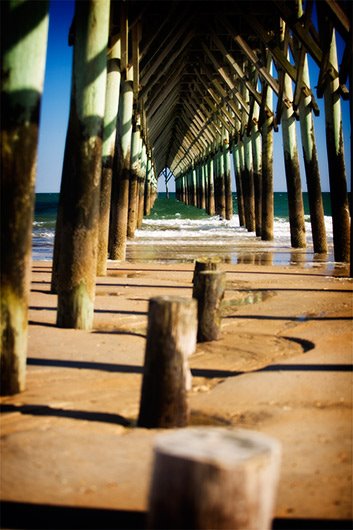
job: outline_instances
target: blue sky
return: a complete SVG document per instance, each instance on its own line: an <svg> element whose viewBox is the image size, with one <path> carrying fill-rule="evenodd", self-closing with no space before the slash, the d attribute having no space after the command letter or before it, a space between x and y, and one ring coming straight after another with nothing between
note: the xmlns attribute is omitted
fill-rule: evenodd
<svg viewBox="0 0 353 530"><path fill-rule="evenodd" d="M36 192L59 192L66 134L69 112L71 80L72 48L68 46L68 34L74 11L74 0L51 0L50 5L49 31L44 91L42 99ZM315 119L315 127L322 186L323 191L329 191L326 149L324 107L323 99L317 99L320 110L320 116ZM274 134L274 181L275 191L286 191L282 144L282 135L279 127L279 132ZM349 190L351 177L350 146L350 134L349 105L348 101L342 103L342 115L344 134L346 169ZM303 191L306 190L299 129L298 130L298 147L301 169ZM317 68L313 61L309 59L309 68L314 80L313 88L318 77ZM164 179L159 179L159 191L165 190ZM171 179L168 185L171 192L174 188L174 184ZM343 47L339 46L340 52Z"/></svg>

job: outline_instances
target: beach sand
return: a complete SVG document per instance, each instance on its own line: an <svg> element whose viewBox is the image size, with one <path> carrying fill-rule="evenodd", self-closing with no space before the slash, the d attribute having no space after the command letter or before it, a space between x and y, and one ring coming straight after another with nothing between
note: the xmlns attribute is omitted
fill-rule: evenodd
<svg viewBox="0 0 353 530"><path fill-rule="evenodd" d="M238 265L222 264L220 268L228 273L221 340L200 345L190 360L194 384L188 396L191 413L191 424L224 425L255 430L277 437L283 443L283 457L275 517L349 520L352 516L352 284L344 267L328 272L323 264L311 267ZM50 262L34 262L30 300L27 390L22 394L2 398L1 433L2 480L1 500L29 503L145 511L151 470L153 442L159 431L136 428L135 423L138 414L145 344L148 300L153 296L167 294L191 297L193 264L109 263L108 277L98 277L94 329L90 332L55 328L57 297L50 293Z"/></svg>

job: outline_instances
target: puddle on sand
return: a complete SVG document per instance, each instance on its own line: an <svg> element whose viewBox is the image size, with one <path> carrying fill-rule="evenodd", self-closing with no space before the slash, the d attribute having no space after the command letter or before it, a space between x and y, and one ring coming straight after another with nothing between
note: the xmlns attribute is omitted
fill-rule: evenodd
<svg viewBox="0 0 353 530"><path fill-rule="evenodd" d="M276 294L274 291L252 291L241 291L235 293L235 297L232 292L232 298L227 298L222 301L222 313L226 315L228 311L230 311L236 307L244 305L248 305L253 304L264 301L272 297Z"/></svg>
<svg viewBox="0 0 353 530"><path fill-rule="evenodd" d="M117 271L108 271L107 277L117 277L134 278L142 276L144 274L140 271L135 272Z"/></svg>

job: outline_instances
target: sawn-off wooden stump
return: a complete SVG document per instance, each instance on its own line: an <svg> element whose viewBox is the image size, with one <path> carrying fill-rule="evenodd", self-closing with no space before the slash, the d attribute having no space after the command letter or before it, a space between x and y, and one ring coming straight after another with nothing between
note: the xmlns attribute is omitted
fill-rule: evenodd
<svg viewBox="0 0 353 530"><path fill-rule="evenodd" d="M216 257L203 257L195 260L194 266L193 283L193 297L196 298L195 294L197 291L198 285L198 277L200 272L205 271L211 270L216 271L218 268L218 266L221 262L220 258Z"/></svg>
<svg viewBox="0 0 353 530"><path fill-rule="evenodd" d="M150 299L149 306L147 340L145 354L144 372L142 386L138 426L152 428L182 427L188 425L188 408L186 396L186 391L191 388L191 374L188 364L188 357L195 351L196 345L197 323L197 305L195 300L178 297L162 296Z"/></svg>
<svg viewBox="0 0 353 530"><path fill-rule="evenodd" d="M226 277L224 272L213 270L204 270L197 273L194 280L193 297L197 300L198 306L198 326L197 341L202 342L216 340L220 338L221 330L221 304L224 297L226 282Z"/></svg>
<svg viewBox="0 0 353 530"><path fill-rule="evenodd" d="M269 530L271 526L280 468L281 446L276 440L256 432L246 430L209 427L200 427L179 430L157 436L155 441L153 470L150 488L148 522L148 528L155 529Z"/></svg>

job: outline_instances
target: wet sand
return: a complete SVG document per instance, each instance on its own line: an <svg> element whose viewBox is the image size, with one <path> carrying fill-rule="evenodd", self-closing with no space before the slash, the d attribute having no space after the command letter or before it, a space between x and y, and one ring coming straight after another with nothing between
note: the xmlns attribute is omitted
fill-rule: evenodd
<svg viewBox="0 0 353 530"><path fill-rule="evenodd" d="M349 520L352 516L352 285L344 267L328 271L321 263L310 267L221 264L221 268L227 272L227 287L221 340L200 345L190 360L194 380L189 396L191 424L224 425L252 429L275 436L283 443L283 460L275 517ZM57 298L50 293L50 262L34 262L33 267L30 312L27 390L19 395L2 398L1 431L1 500L16 502L145 511L151 470L153 441L158 431L136 428L143 366L148 301L151 296L170 294L191 297L193 264L110 263L107 277L98 277L94 329L90 332L55 328Z"/></svg>

